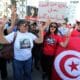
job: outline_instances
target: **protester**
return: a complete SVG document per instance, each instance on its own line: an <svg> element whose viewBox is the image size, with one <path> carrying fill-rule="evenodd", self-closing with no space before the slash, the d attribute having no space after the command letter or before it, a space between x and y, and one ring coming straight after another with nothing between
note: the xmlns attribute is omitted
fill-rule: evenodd
<svg viewBox="0 0 80 80"><path fill-rule="evenodd" d="M31 74L32 60L32 56L31 52L33 45L33 41L35 41L35 43L42 43L43 41L43 28L41 27L43 27L42 25L39 29L39 33L38 38L33 34L28 32L28 25L25 20L20 20L17 25L18 29L16 39L14 45L14 53L13 68L14 76L14 80L31 80ZM8 35L4 37L3 32L3 28L1 25L0 30L0 43L3 44L10 44L13 40L15 32L13 32ZM23 74L24 72L24 76Z"/></svg>
<svg viewBox="0 0 80 80"><path fill-rule="evenodd" d="M8 76L7 71L7 61L9 60L4 59L1 55L0 58L0 65L1 77L2 80L7 80ZM15 26L14 25L15 21L17 17L15 15L17 14L15 14L12 16L10 17L14 17L14 19L12 18L10 27L8 28L4 28L3 33L4 31L4 35L7 35L12 32ZM1 26L1 25L4 21L4 27L7 22L7 17L3 16L2 21L2 23L0 23L0 28ZM4 48L3 47L2 43L1 45L0 43L0 49ZM0 54L1 54L1 53L0 52Z"/></svg>
<svg viewBox="0 0 80 80"><path fill-rule="evenodd" d="M77 71L78 76L79 75L78 71L79 73L79 69L75 70L72 70L72 67L68 68L70 64L71 66L73 62L75 64L76 64L80 61L77 60L77 61L74 59L78 59L73 57L72 61L70 57L71 55L76 56L78 56L76 55L80 53L80 44L79 46L80 42L80 21L77 22L77 27L73 29L72 34L70 31L70 35L69 42L66 48L64 48L60 46L58 46L56 53L55 60L53 64L52 73L52 79L50 80L68 80L66 79L70 80L74 80L72 79L76 80L80 79L78 77L74 77L74 78L66 75L65 73L70 74L68 75L72 75L75 76L74 75L76 72L74 71ZM65 36L61 37L63 38L63 42L66 38ZM56 64L58 64L59 62L59 65L56 66ZM70 72L65 72L68 71ZM65 59L64 57L65 55ZM66 64L67 62L67 66ZM62 64L62 68L61 66Z"/></svg>
<svg viewBox="0 0 80 80"><path fill-rule="evenodd" d="M35 69L39 70L40 68L40 64L41 52L41 48L42 44L38 44L34 43L34 47L32 49L33 61L33 65L35 68ZM33 22L30 26L30 32L36 35L37 37L39 32L37 29L37 26L38 28L36 21L34 24Z"/></svg>
<svg viewBox="0 0 80 80"><path fill-rule="evenodd" d="M14 25L17 19L16 14L17 13L12 13L15 15L11 15L11 21L9 18L9 22L6 16L4 15L2 19L2 23L1 21L0 26L1 28L1 24L4 23L3 26L4 26L3 31L4 35L7 35L13 31L15 27L15 25ZM0 54L0 65L1 79L4 80L8 80L7 66L7 62L8 62L10 61L6 59L1 56L1 52ZM5 46L2 44L0 44L0 50ZM13 9L13 11L14 11L14 10ZM14 17L14 18L13 19L13 17ZM5 54L6 54L6 53L5 52Z"/></svg>
<svg viewBox="0 0 80 80"><path fill-rule="evenodd" d="M49 27L48 32L47 31L44 35L43 48L43 52L41 62L43 73L43 77L42 75L43 80L45 79L45 75L47 75L48 79L49 80L51 80L52 66L55 55L57 46L58 44L62 46L62 47L66 47L68 43L69 39L69 37L67 36L65 41L63 42L62 43L61 37L57 35L58 31L58 28L57 23L52 23L54 22L50 23Z"/></svg>
<svg viewBox="0 0 80 80"><path fill-rule="evenodd" d="M67 23L62 23L61 27L60 25L58 29L58 34L62 36L64 36L67 32L68 34L69 29L66 24Z"/></svg>
<svg viewBox="0 0 80 80"><path fill-rule="evenodd" d="M77 20L76 23L76 28L72 31L71 36L76 37L80 37L80 20Z"/></svg>

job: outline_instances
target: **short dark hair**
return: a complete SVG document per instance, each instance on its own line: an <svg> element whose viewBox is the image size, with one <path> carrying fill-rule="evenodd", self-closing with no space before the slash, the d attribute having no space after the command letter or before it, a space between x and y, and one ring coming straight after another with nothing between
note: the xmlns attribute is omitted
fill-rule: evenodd
<svg viewBox="0 0 80 80"><path fill-rule="evenodd" d="M24 24L25 24L25 28L26 26L30 27L29 23L24 19L20 19L17 23L17 30L19 30L21 25Z"/></svg>
<svg viewBox="0 0 80 80"><path fill-rule="evenodd" d="M22 24L27 24L27 21L23 19L20 19L17 23L17 27L18 27Z"/></svg>
<svg viewBox="0 0 80 80"><path fill-rule="evenodd" d="M76 24L79 25L80 23L80 21L76 21Z"/></svg>

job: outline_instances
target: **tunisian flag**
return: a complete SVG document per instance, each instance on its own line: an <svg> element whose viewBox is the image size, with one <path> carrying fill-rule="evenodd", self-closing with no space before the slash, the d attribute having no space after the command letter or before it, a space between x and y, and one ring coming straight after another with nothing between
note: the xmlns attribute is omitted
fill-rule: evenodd
<svg viewBox="0 0 80 80"><path fill-rule="evenodd" d="M55 59L53 63L52 76L51 80L80 80L80 37L70 37L70 40L68 45L67 48L63 48L59 46L57 50Z"/></svg>

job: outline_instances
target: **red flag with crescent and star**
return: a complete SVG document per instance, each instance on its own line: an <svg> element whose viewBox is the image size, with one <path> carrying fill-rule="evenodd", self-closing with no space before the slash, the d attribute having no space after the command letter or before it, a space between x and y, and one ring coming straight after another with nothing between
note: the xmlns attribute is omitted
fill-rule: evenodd
<svg viewBox="0 0 80 80"><path fill-rule="evenodd" d="M80 80L80 37L70 37L69 43L67 47L65 48L60 47L60 46L57 48L56 55L55 59L53 63L52 76L51 80Z"/></svg>

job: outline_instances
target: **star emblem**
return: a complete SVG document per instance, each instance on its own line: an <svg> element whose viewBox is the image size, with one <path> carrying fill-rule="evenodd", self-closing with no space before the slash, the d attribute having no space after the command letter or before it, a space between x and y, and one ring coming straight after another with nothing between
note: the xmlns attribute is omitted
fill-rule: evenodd
<svg viewBox="0 0 80 80"><path fill-rule="evenodd" d="M77 64L72 61L71 65L68 66L71 67L71 71L75 70L79 70L77 68L78 64Z"/></svg>

